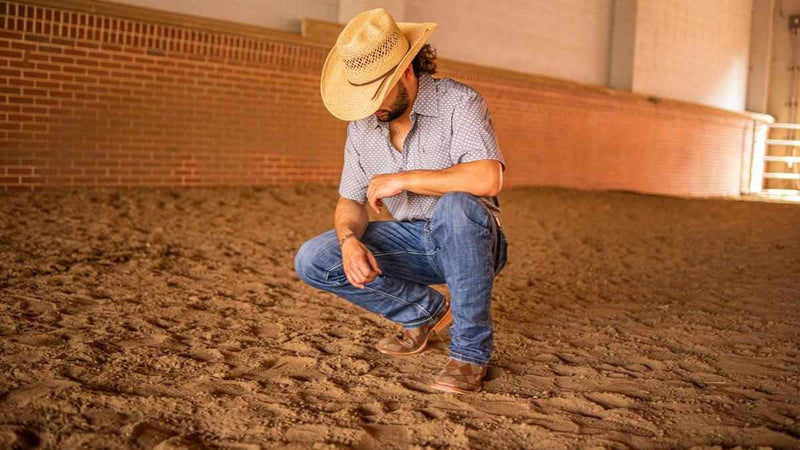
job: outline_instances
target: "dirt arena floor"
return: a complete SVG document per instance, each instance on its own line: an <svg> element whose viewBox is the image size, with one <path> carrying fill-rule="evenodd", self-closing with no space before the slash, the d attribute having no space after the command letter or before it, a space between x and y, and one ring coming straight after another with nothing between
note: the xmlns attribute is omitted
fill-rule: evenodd
<svg viewBox="0 0 800 450"><path fill-rule="evenodd" d="M389 321L300 282L293 270L293 256L303 241L332 227L336 188L307 185L289 188L79 189L0 194L0 448L287 448L509 448L800 447L800 205L726 200L693 200L619 192L595 192L550 188L506 189L500 196L509 243L509 263L496 280L492 306L496 347L483 391L469 396L441 393L426 387L447 360L446 339L417 356L396 359L373 350L373 343L392 328Z"/></svg>

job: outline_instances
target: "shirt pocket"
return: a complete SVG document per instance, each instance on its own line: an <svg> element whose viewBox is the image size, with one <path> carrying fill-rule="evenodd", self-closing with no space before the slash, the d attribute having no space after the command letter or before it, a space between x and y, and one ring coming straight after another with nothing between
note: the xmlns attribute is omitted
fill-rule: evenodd
<svg viewBox="0 0 800 450"><path fill-rule="evenodd" d="M397 173L401 171L402 166L400 158L394 156L390 152L395 150L387 148L381 149L380 146L374 146L378 148L370 148L360 160L361 164L368 179L371 180L375 175Z"/></svg>
<svg viewBox="0 0 800 450"><path fill-rule="evenodd" d="M433 121L432 125L420 128L417 156L413 161L408 161L409 169L432 170L437 170L449 167L452 165L450 153L450 139L449 128L438 126L437 121Z"/></svg>

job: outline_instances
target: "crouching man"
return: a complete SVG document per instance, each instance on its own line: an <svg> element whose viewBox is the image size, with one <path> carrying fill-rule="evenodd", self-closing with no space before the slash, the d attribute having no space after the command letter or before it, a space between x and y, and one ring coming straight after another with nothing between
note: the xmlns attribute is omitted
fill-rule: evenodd
<svg viewBox="0 0 800 450"><path fill-rule="evenodd" d="M505 164L484 99L473 88L449 78L432 78L436 70L435 52L425 42L436 27L435 23L396 23L382 7L360 13L345 26L327 58L322 71L321 92L325 107L337 118L349 121L333 228L303 243L295 257L295 272L307 284L332 293L395 323L395 331L375 344L376 349L388 355L403 356L421 353L433 336L450 326L450 357L430 387L454 393L479 392L494 345L490 307L494 279L507 262L507 241L500 223L499 195ZM383 205L390 211L394 221L369 221L367 207L379 213ZM449 299L430 286L444 283L448 285Z"/></svg>

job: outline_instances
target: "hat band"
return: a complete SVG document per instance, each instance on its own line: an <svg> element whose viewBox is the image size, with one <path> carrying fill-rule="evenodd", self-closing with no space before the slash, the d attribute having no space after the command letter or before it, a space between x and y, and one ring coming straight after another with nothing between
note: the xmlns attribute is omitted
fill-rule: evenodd
<svg viewBox="0 0 800 450"><path fill-rule="evenodd" d="M391 67L387 72L380 76L370 81L363 83L353 83L348 80L348 84L349 83L354 86L363 86L371 84L377 81L383 79L371 99L374 100L377 95L388 78L387 78L396 68L399 64L399 63Z"/></svg>

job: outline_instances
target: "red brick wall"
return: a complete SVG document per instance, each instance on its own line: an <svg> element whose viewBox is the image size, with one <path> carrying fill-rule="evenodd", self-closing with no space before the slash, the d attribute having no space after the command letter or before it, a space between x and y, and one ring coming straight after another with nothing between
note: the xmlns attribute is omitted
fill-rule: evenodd
<svg viewBox="0 0 800 450"><path fill-rule="evenodd" d="M346 124L327 114L319 95L319 74L328 46L296 37L286 39L206 30L187 25L172 25L135 18L0 1L0 185L6 190L72 185L270 185L306 182L338 184ZM542 185L619 189L679 195L738 195L744 155L749 149L750 119L745 115L679 102L656 100L612 90L454 62L441 60L441 74L469 83L486 97L508 165L504 186Z"/></svg>

